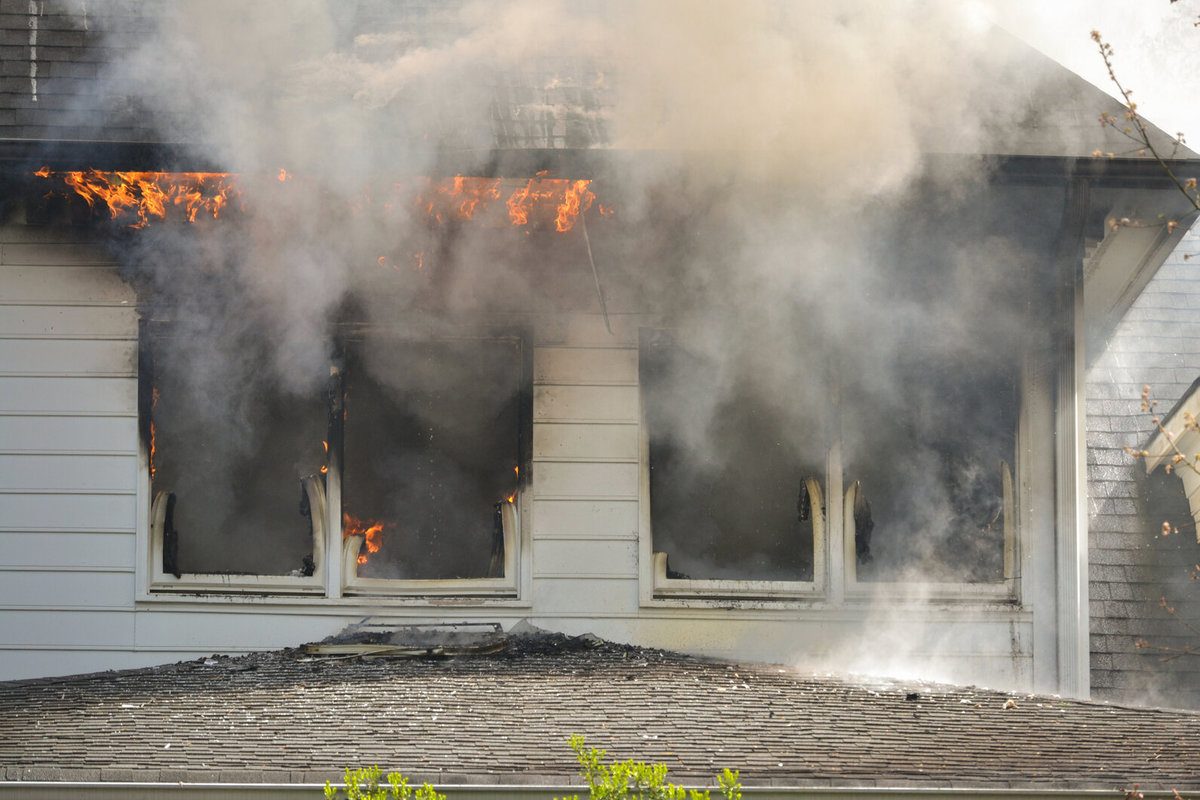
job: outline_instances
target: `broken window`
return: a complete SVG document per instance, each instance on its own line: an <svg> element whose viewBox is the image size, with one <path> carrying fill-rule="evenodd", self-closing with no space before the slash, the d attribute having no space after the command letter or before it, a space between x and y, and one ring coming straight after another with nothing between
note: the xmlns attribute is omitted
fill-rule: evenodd
<svg viewBox="0 0 1200 800"><path fill-rule="evenodd" d="M640 346L640 379L648 441L649 504L653 547L662 572L655 588L660 589L674 581L774 581L807 582L814 580L814 534L823 513L819 480L823 473L824 444L801 429L785 398L758 396L749 385L728 390L719 386L711 359L687 349L663 331L643 331Z"/></svg>
<svg viewBox="0 0 1200 800"><path fill-rule="evenodd" d="M189 337L169 334L151 335L144 329L141 351L142 420L151 480L151 527L154 582L162 588L206 579L233 586L252 576L274 576L316 586L323 545L323 491L320 474L325 458L322 443L327 437L327 398L323 388L295 394L274 381L256 378L252 369L240 372L235 364L205 375L205 361L189 351Z"/></svg>
<svg viewBox="0 0 1200 800"><path fill-rule="evenodd" d="M346 342L340 470L343 533L347 541L347 582L353 588L381 586L380 581L486 579L511 584L517 525L518 486L529 395L524 343L518 336L416 342L378 336Z"/></svg>
<svg viewBox="0 0 1200 800"><path fill-rule="evenodd" d="M917 361L900 366L902 388L897 393L904 405L875 415L847 439L847 522L854 535L854 574L859 581L910 581L964 583L994 583L1013 577L1013 476L1019 403L1015 369L957 365L952 368Z"/></svg>

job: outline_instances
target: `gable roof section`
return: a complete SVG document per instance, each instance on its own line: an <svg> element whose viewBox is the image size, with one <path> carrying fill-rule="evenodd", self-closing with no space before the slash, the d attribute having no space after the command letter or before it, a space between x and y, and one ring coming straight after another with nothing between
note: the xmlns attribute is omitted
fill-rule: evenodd
<svg viewBox="0 0 1200 800"><path fill-rule="evenodd" d="M665 762L676 780L708 784L722 767L739 768L747 786L1127 788L1200 788L1200 713L1125 707L939 685L866 684L803 675L782 666L742 665L626 646L574 640L566 647L511 646L507 652L447 659L320 660L292 651L196 661L158 668L0 684L0 765L7 780L141 781L318 783L339 777L345 767L375 764L443 784L560 784L579 781L566 738L578 732L613 756Z"/></svg>

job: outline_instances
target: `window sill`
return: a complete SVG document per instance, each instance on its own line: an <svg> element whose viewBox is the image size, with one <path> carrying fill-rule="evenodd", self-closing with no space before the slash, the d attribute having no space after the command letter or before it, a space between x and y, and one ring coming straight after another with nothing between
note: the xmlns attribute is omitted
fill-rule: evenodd
<svg viewBox="0 0 1200 800"><path fill-rule="evenodd" d="M192 589L180 589L170 592L143 593L137 597L136 604L140 606L227 607L238 609L279 607L284 608L303 608L313 613L343 615L348 613L370 615L386 608L407 609L443 609L451 608L474 609L497 608L529 609L532 604L515 596L406 596L360 595L332 598L319 594L252 593L248 591L202 592Z"/></svg>

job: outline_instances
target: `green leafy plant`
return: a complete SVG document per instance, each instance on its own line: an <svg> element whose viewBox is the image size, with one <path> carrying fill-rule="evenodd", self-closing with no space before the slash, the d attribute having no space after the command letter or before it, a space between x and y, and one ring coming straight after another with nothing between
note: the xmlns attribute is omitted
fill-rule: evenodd
<svg viewBox="0 0 1200 800"><path fill-rule="evenodd" d="M386 775L386 785L381 785L380 780L384 776L378 766L353 770L347 769L344 775L344 789L336 788L327 780L324 790L325 800L335 800L340 797L349 800L446 800L446 795L437 792L431 784L427 783L415 788L410 785L407 778L399 772L391 772Z"/></svg>
<svg viewBox="0 0 1200 800"><path fill-rule="evenodd" d="M711 800L710 790L689 789L667 781L668 768L663 764L649 764L645 762L629 760L606 763L607 751L587 747L583 736L576 735L569 738L569 745L575 753L588 787L590 800ZM717 777L718 787L726 800L741 800L742 795L738 772L725 769ZM578 800L578 795L560 800Z"/></svg>
<svg viewBox="0 0 1200 800"><path fill-rule="evenodd" d="M587 747L584 736L576 735L569 738L569 745L575 753L588 787L590 800L711 800L711 789L689 789L667 781L668 766L631 760L606 763L607 751ZM327 800L446 800L446 795L437 792L428 782L414 789L400 772L386 774L386 784L381 786L382 771L376 766L352 770L346 769L343 788L339 789L327 781L323 791ZM715 777L724 800L743 800L738 772L725 769ZM579 795L573 795L559 800L579 800Z"/></svg>

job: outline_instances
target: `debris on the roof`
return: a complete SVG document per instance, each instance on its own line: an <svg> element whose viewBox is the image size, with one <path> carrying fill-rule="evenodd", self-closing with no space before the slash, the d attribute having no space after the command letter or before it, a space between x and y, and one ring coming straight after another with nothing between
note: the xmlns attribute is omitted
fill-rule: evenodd
<svg viewBox="0 0 1200 800"><path fill-rule="evenodd" d="M574 637L542 630L527 624L519 624L506 633L498 623L456 623L396 625L363 620L320 642L303 645L300 649L306 655L329 659L366 658L442 658L505 653L512 655L548 654L573 651L597 646L602 640L590 634Z"/></svg>

